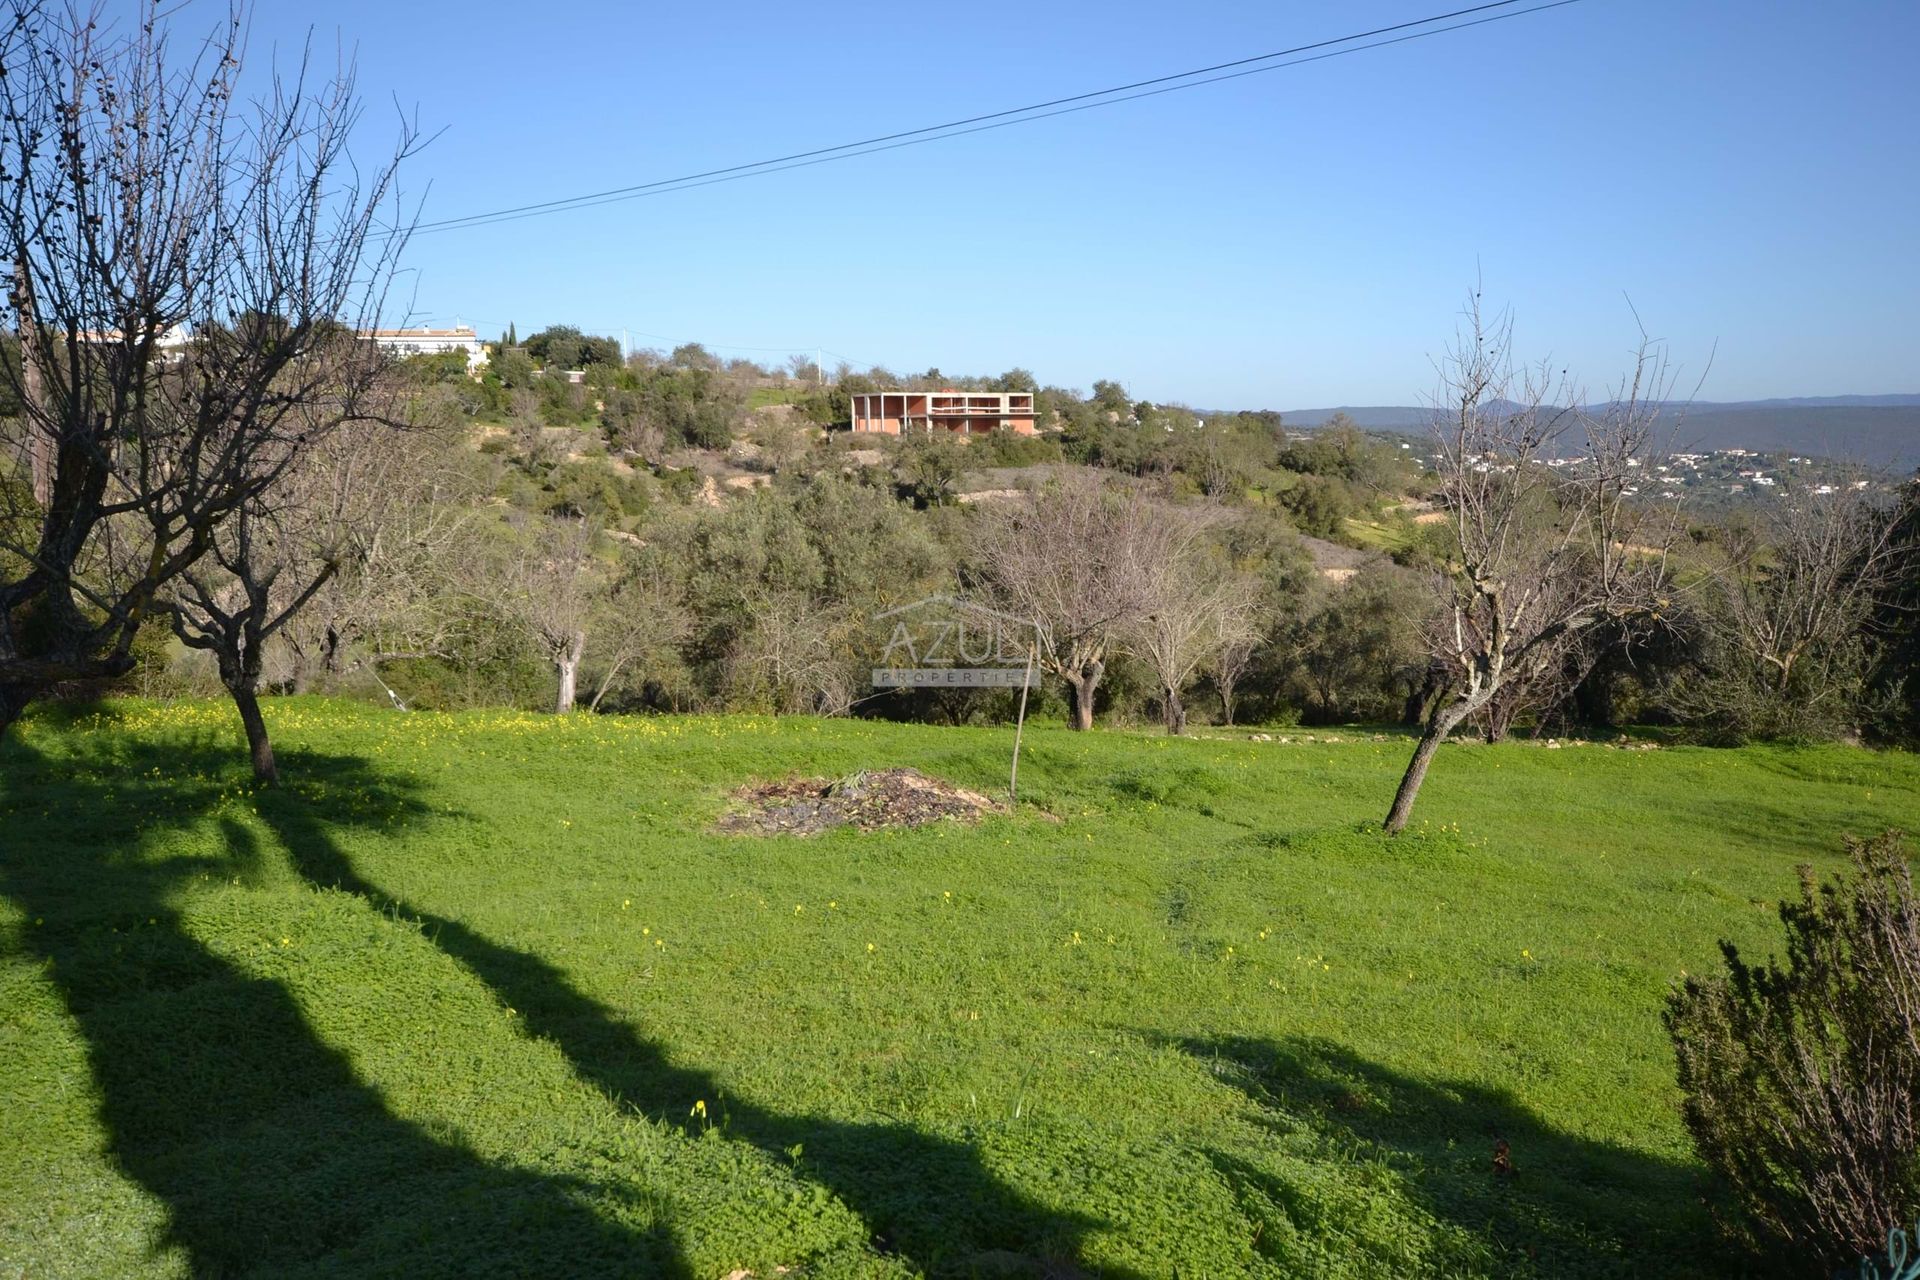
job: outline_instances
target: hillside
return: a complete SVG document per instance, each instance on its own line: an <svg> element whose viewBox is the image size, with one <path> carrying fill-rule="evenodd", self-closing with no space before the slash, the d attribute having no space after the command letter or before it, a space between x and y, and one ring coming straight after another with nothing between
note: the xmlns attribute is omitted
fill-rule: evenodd
<svg viewBox="0 0 1920 1280"><path fill-rule="evenodd" d="M403 714L306 698L268 703L289 785L250 788L224 703L128 704L103 717L35 716L0 754L0 1257L24 1275L473 1275L668 1276L909 1276L1700 1276L1732 1271L1698 1200L1704 1183L1679 1122L1660 1004L1679 974L1715 965L1719 937L1766 949L1799 861L1833 867L1840 832L1919 825L1920 761L1853 750L1448 747L1436 764L1416 832L1390 843L1370 830L1406 757L1404 741L1349 731L1190 741L1030 726L1019 812L979 824L799 839L712 835L729 791L749 780L907 764L986 792L1004 785L1009 733L807 719ZM1501 1139L1519 1176L1492 1172Z"/></svg>
<svg viewBox="0 0 1920 1280"><path fill-rule="evenodd" d="M1689 412L1673 433L1673 448L1684 450L1744 448L1757 452L1798 452L1906 472L1920 467L1920 406L1885 406L1823 405L1803 407L1755 405L1751 406L1700 406Z"/></svg>

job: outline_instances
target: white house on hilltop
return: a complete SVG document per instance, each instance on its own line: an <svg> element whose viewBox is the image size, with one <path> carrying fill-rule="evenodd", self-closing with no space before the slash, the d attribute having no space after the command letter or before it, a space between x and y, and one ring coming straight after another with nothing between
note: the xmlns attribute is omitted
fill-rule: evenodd
<svg viewBox="0 0 1920 1280"><path fill-rule="evenodd" d="M191 341L191 335L184 324L177 322L163 331L158 331L154 338L154 349L159 359L169 363L176 362L184 358ZM78 341L91 345L117 346L123 342L125 335L121 329L101 331L82 330L74 334Z"/></svg>
<svg viewBox="0 0 1920 1280"><path fill-rule="evenodd" d="M456 351L464 352L469 370L487 363L488 356L472 327L457 326L443 329L423 327L415 328L360 330L357 335L362 339L373 342L381 351L398 359L419 355L433 355Z"/></svg>

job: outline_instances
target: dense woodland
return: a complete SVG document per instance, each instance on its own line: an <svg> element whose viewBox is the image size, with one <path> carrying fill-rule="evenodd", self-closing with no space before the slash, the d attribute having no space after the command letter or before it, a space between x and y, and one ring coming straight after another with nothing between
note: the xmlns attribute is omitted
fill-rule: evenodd
<svg viewBox="0 0 1920 1280"><path fill-rule="evenodd" d="M726 362L695 345L621 358L618 342L557 326L520 340L506 333L476 377L458 356L416 358L382 371L404 424L347 423L292 470L305 495L265 515L244 554L280 569L264 594L275 625L250 655L261 691L344 691L427 709L496 704L620 711L744 710L968 721L1010 716L1009 693L871 691L874 613L950 589L1056 612L1060 647L1035 710L1088 723L1422 722L1455 678L1437 635L1460 558L1448 484L1400 441L1337 422L1296 432L1272 412L1210 415L1134 400L1116 380L1084 393L1039 385L1022 369L991 378ZM1909 739L1915 734L1913 496L1897 519L1866 495L1784 491L1725 515L1686 519L1661 557L1665 605L1572 634L1469 716L1469 732L1592 733L1635 722L1679 725L1718 742L1762 736ZM845 432L849 395L883 386L1036 391L1041 435L878 439ZM194 571L167 597L173 625L143 629L126 687L157 695L216 690L222 677L217 617L243 576L229 566ZM1034 553L1034 576L1073 576L1082 602L1023 598L1017 546ZM1149 621L1177 613L1193 624L1174 636ZM1552 509L1527 514L1538 530L1558 527Z"/></svg>

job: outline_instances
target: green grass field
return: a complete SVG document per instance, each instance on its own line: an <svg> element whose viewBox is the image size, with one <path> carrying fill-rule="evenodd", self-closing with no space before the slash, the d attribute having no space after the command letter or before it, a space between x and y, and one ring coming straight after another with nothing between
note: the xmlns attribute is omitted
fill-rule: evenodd
<svg viewBox="0 0 1920 1280"><path fill-rule="evenodd" d="M143 705L28 720L0 753L0 1275L722 1276L794 1266L809 1276L1689 1276L1733 1271L1700 1203L1705 1184L1681 1129L1659 1010L1678 976L1717 964L1716 938L1769 948L1798 862L1836 866L1840 834L1920 823L1920 759L1848 749L1446 748L1405 839L1372 831L1404 763L1405 741L1259 742L1030 731L1019 812L978 825L797 840L708 835L728 791L747 779L905 763L982 790L1003 785L1010 732L849 722L406 714L300 699L269 703L288 785L251 790L224 704ZM1491 1172L1496 1140L1510 1141L1517 1177Z"/></svg>
<svg viewBox="0 0 1920 1280"><path fill-rule="evenodd" d="M1347 539L1358 547L1390 554L1413 544L1417 527L1405 519L1366 520L1349 517L1342 522Z"/></svg>
<svg viewBox="0 0 1920 1280"><path fill-rule="evenodd" d="M748 409L757 409L769 406L798 403L806 398L813 388L809 385L786 387L754 387L749 394L747 403Z"/></svg>

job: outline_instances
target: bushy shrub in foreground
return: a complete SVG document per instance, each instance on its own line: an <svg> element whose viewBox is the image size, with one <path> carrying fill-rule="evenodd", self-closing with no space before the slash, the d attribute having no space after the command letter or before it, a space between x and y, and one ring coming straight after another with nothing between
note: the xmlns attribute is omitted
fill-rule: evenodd
<svg viewBox="0 0 1920 1280"><path fill-rule="evenodd" d="M1665 1019L1676 1048L1684 1116L1701 1156L1725 1182L1728 1199L1720 1218L1735 1235L1791 1269L1836 1268L1882 1247L1889 1227L1911 1220L1920 1205L1920 913L1900 833L1890 831L1869 841L1847 840L1855 872L1818 885L1809 868L1801 868L1801 897L1779 909L1788 936L1785 964L1748 965L1730 942L1721 944L1729 967L1725 976L1689 979L1670 999Z"/></svg>

